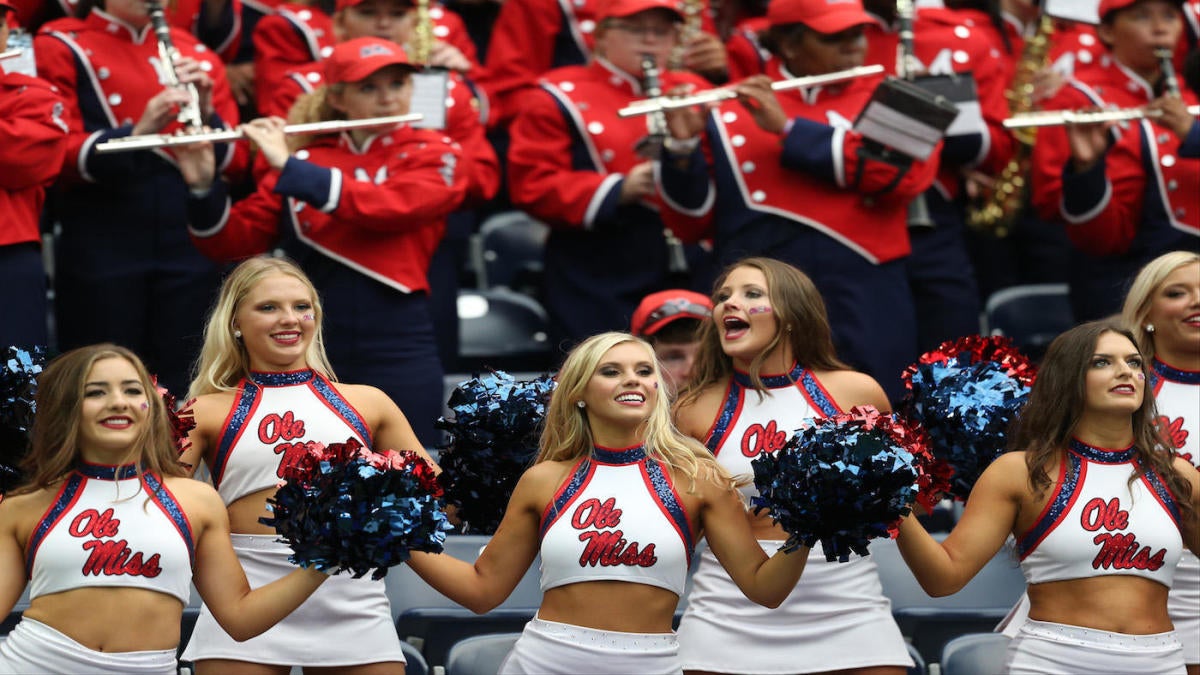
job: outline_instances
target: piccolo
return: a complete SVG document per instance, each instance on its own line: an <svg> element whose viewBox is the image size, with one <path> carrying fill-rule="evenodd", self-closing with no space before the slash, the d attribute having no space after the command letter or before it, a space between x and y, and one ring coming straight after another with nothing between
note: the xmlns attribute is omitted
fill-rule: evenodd
<svg viewBox="0 0 1200 675"><path fill-rule="evenodd" d="M723 87L678 97L662 96L636 101L618 111L618 116L623 118L737 98L738 94L732 87ZM881 65L869 65L818 75L793 78L774 82L770 86L774 92L844 81L882 73L886 69Z"/></svg>
<svg viewBox="0 0 1200 675"><path fill-rule="evenodd" d="M0 60L4 60L9 58L13 58L19 56L23 53L23 49L12 49L0 53Z"/></svg>
<svg viewBox="0 0 1200 675"><path fill-rule="evenodd" d="M233 142L247 137L241 128L221 130L200 133L164 134L146 134L113 139L96 145L97 153L112 153L182 146L205 142ZM335 120L320 122L287 125L282 128L285 135L307 135L333 133L350 130L371 128L422 120L423 115L418 113L409 114L351 120Z"/></svg>
<svg viewBox="0 0 1200 675"><path fill-rule="evenodd" d="M1098 123L1110 121L1122 121L1159 118L1162 111L1137 108L1094 111L1043 111L1018 115L1004 120L1003 127L1011 129ZM1187 112L1194 116L1200 115L1200 105L1187 106Z"/></svg>

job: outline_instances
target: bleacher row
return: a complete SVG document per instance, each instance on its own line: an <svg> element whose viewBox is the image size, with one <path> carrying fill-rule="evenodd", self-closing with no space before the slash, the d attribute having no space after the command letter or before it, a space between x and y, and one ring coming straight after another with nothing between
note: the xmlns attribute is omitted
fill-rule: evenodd
<svg viewBox="0 0 1200 675"><path fill-rule="evenodd" d="M873 541L870 548L878 566L885 595L891 600L892 610L917 665L908 672L913 675L967 675L999 672L1007 639L997 634L987 635L1018 601L1024 589L1024 579L1009 549L1002 550L961 592L945 598L929 598L921 589L902 560L894 540ZM478 616L446 599L420 580L406 565L391 569L385 581L395 625L407 653L409 675L493 675L526 622L533 617L540 602L539 564L536 560L509 598L496 609ZM490 537L478 535L451 535L446 542L446 553L473 562ZM193 589L192 600L184 611L180 650L181 654L199 613L200 599ZM28 604L26 595L0 626L0 641L11 630ZM675 616L677 623L686 605L686 593ZM191 673L190 664L181 663L180 673Z"/></svg>
<svg viewBox="0 0 1200 675"><path fill-rule="evenodd" d="M529 371L551 368L554 357L548 338L547 314L536 299L540 283L542 252L549 229L523 212L511 211L495 214L487 219L472 238L464 277L475 280L474 287L460 290L458 300L460 338L458 370L469 372L492 368ZM1013 338L1016 346L1036 360L1056 335L1074 324L1065 284L1037 284L1006 288L995 292L987 301L981 323L981 334L1007 335Z"/></svg>

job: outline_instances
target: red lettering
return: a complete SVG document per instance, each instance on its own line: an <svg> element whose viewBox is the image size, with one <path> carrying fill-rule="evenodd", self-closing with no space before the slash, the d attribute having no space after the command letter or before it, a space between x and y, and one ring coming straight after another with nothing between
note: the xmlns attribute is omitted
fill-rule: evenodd
<svg viewBox="0 0 1200 675"><path fill-rule="evenodd" d="M776 421L772 420L765 427L760 424L752 424L746 431L741 441L741 451L745 457L755 457L762 453L773 453L785 446L787 439L786 432L778 430Z"/></svg>
<svg viewBox="0 0 1200 675"><path fill-rule="evenodd" d="M1158 570L1164 565L1166 551L1163 549L1151 555L1149 548L1141 545L1136 541L1136 536L1132 533L1118 534L1100 533L1092 540L1101 547L1092 563L1094 569L1108 569L1123 570L1132 569L1154 571Z"/></svg>
<svg viewBox="0 0 1200 675"><path fill-rule="evenodd" d="M586 544L579 560L581 567L598 565L602 567L628 566L647 567L653 566L657 562L653 542L640 551L638 542L628 542L624 538L621 530L603 532L592 530L580 534L578 539Z"/></svg>
<svg viewBox="0 0 1200 675"><path fill-rule="evenodd" d="M1120 508L1119 499L1114 498L1106 503L1102 498L1097 497L1089 501L1082 510L1081 517L1081 525L1085 531L1095 531L1103 527L1106 531L1123 530L1128 527L1128 512Z"/></svg>
<svg viewBox="0 0 1200 675"><path fill-rule="evenodd" d="M292 411L286 411L282 417L273 413L265 416L260 423L258 430L258 439L265 444L271 444L280 440L291 441L302 437L305 432L303 420L295 420Z"/></svg>
<svg viewBox="0 0 1200 675"><path fill-rule="evenodd" d="M603 529L619 526L622 510L615 508L615 498L609 498L602 503L597 499L593 498L584 501L575 511L572 518L572 526L576 529L592 528Z"/></svg>
<svg viewBox="0 0 1200 675"><path fill-rule="evenodd" d="M144 560L141 552L132 552L125 540L115 540L107 541L93 540L84 543L82 548L91 552L82 569L83 575L103 576L115 576L126 575L153 578L161 574L160 561L160 554L156 553Z"/></svg>
<svg viewBox="0 0 1200 675"><path fill-rule="evenodd" d="M1172 445L1176 449L1181 449L1186 445L1189 432L1183 428L1184 419L1180 417L1173 420L1163 414L1156 421L1156 425L1158 429L1163 437L1169 439Z"/></svg>
<svg viewBox="0 0 1200 675"><path fill-rule="evenodd" d="M120 520L113 518L114 511L110 508L101 513L94 509L86 509L74 518L69 528L69 533L75 537L91 537L100 538L117 536Z"/></svg>

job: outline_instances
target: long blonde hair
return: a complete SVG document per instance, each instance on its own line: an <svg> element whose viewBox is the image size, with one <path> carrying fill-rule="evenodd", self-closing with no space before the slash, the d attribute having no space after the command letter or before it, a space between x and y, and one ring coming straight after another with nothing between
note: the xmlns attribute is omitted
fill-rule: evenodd
<svg viewBox="0 0 1200 675"><path fill-rule="evenodd" d="M607 332L589 338L575 347L567 357L557 376L557 386L548 405L537 461L569 461L592 455L594 444L587 409L576 406L602 358L614 347L631 342L641 346L652 364L656 381L662 382L661 372L651 345L643 339L621 332ZM680 433L672 423L668 398L661 388L642 430L646 455L661 461L690 479L689 493L694 490L697 478L704 474L733 489L736 482L715 460L711 453L697 441Z"/></svg>
<svg viewBox="0 0 1200 675"><path fill-rule="evenodd" d="M204 341L194 369L194 378L188 392L188 398L224 391L233 391L250 370L249 356L243 343L234 336L234 318L241 304L252 289L264 278L273 274L286 274L299 280L308 290L312 298L315 331L305 355L307 366L331 380L336 380L323 344L323 312L318 293L306 274L293 262L288 259L263 255L250 258L242 262L225 278L204 330Z"/></svg>
<svg viewBox="0 0 1200 675"><path fill-rule="evenodd" d="M185 472L178 462L178 452L167 416L163 399L159 396L144 363L131 350L112 344L104 343L78 348L63 354L52 360L39 377L30 451L20 466L26 478L24 485L12 491L14 495L49 488L72 471L79 459L80 421L85 383L94 365L99 361L114 358L124 359L134 367L147 398L147 421L121 463L137 463L139 475L147 471L163 476L184 476Z"/></svg>
<svg viewBox="0 0 1200 675"><path fill-rule="evenodd" d="M1146 329L1146 322L1152 306L1155 293L1164 280L1178 268L1200 261L1200 254L1184 251L1172 251L1159 256L1145 265L1136 276L1125 299L1121 314L1121 319L1126 328L1138 338L1138 349L1147 360L1154 358L1155 353L1153 334Z"/></svg>
<svg viewBox="0 0 1200 675"><path fill-rule="evenodd" d="M287 120L288 124L303 124L345 119L345 114L337 110L329 103L328 96L331 90L339 93L345 88L343 82L330 85L322 85L311 92L300 95L289 110ZM306 134L287 136L288 149L293 152L310 144L318 136Z"/></svg>

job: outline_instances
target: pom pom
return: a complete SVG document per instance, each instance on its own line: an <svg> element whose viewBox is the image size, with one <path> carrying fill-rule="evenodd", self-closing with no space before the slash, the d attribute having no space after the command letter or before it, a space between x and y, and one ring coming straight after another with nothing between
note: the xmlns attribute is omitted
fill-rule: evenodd
<svg viewBox="0 0 1200 675"><path fill-rule="evenodd" d="M556 384L550 376L543 376L527 381L518 381L506 372L497 371L462 382L451 394L448 404L454 415L454 419L438 418L436 426L450 433L449 441L439 457L447 503L456 506L466 532L492 535L498 526L517 481L536 456L538 445L538 435L547 403Z"/></svg>
<svg viewBox="0 0 1200 675"><path fill-rule="evenodd" d="M866 405L832 417L814 419L812 425L797 431L780 451L762 454L752 462L755 484L760 494L753 499L754 507L770 509L772 518L789 534L784 550L802 545L811 547L819 540L828 561L848 562L851 552L868 556L868 541L873 538L894 536L901 518L909 512L909 505L917 496L921 479L921 466L926 455L919 433Z"/></svg>
<svg viewBox="0 0 1200 675"><path fill-rule="evenodd" d="M952 475L946 492L955 499L965 500L979 477L989 464L1005 450L1009 425L1026 402L1035 374L1035 366L1012 346L1009 338L970 336L954 341L947 341L935 350L922 355L902 376L908 391L899 413L925 431L934 459L945 464Z"/></svg>
<svg viewBox="0 0 1200 675"><path fill-rule="evenodd" d="M259 521L275 528L281 539L292 548L291 562L330 573L349 572L357 579L372 571L371 579L382 579L389 568L407 561L412 551L442 552L446 531L452 529L446 519L441 489L432 466L415 452L388 450L380 454L366 449L357 441L350 438L346 443L326 445L312 442L291 448L280 465L284 482L269 501L274 515Z"/></svg>
<svg viewBox="0 0 1200 675"><path fill-rule="evenodd" d="M43 347L34 347L27 350L13 346L5 349L0 370L0 495L6 492L23 481L18 467L28 447L29 436L36 410L37 377L42 372L46 359Z"/></svg>
<svg viewBox="0 0 1200 675"><path fill-rule="evenodd" d="M196 426L192 406L196 400L191 399L178 406L176 397L166 388L159 384L155 376L153 382L157 392L163 401L178 452L181 455L191 447L189 434Z"/></svg>

